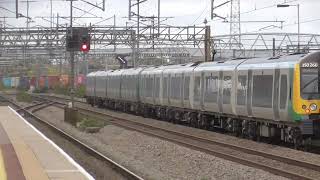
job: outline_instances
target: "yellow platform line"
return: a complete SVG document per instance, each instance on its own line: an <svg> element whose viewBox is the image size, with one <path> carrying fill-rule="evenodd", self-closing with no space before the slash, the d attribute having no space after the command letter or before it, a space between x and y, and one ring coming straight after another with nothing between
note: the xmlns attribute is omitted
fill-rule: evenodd
<svg viewBox="0 0 320 180"><path fill-rule="evenodd" d="M2 152L0 147L0 180L7 180L7 176L5 168L5 165Z"/></svg>

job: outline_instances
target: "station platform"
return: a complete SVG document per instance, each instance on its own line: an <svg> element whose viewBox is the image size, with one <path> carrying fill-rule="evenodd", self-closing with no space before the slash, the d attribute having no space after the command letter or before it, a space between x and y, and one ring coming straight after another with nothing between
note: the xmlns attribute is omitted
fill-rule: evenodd
<svg viewBox="0 0 320 180"><path fill-rule="evenodd" d="M58 180L78 180L95 179L90 175L78 164L60 148L45 136L11 108L6 106L0 106L0 180Z"/></svg>

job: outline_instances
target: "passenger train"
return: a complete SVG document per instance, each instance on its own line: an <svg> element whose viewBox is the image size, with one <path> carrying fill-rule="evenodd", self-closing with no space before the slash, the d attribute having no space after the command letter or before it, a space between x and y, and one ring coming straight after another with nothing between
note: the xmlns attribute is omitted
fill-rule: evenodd
<svg viewBox="0 0 320 180"><path fill-rule="evenodd" d="M267 137L293 143L297 146L301 145L305 139L319 135L320 96L319 73L320 52L305 54L296 54L267 58L236 59L218 62L203 62L175 65L169 65L93 72L87 75L86 99L89 104L107 107L128 112L139 114L144 116L157 118L175 123L182 123L201 128L221 128L234 133L252 138Z"/></svg>

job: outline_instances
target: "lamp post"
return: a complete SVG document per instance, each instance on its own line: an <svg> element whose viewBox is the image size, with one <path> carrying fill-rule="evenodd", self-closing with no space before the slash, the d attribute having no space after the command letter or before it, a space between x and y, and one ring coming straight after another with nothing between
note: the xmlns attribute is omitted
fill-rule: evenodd
<svg viewBox="0 0 320 180"><path fill-rule="evenodd" d="M296 6L297 7L298 21L298 54L300 51L300 5L298 4L294 5L284 4L279 4L278 3L277 8L283 8L292 6Z"/></svg>

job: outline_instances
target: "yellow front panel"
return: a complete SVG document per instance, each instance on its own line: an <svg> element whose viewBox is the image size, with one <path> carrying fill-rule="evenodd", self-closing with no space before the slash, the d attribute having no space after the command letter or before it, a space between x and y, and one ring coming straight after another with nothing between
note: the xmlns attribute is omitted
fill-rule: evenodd
<svg viewBox="0 0 320 180"><path fill-rule="evenodd" d="M319 108L320 102L320 100L305 100L301 98L300 85L300 65L296 63L294 71L293 84L293 100L292 98L293 104L293 108L296 113L302 115L317 114L320 112ZM311 103L313 103L317 104L317 108L318 107L316 111L306 112L306 110L301 107L304 105L306 105L308 109L309 109Z"/></svg>

